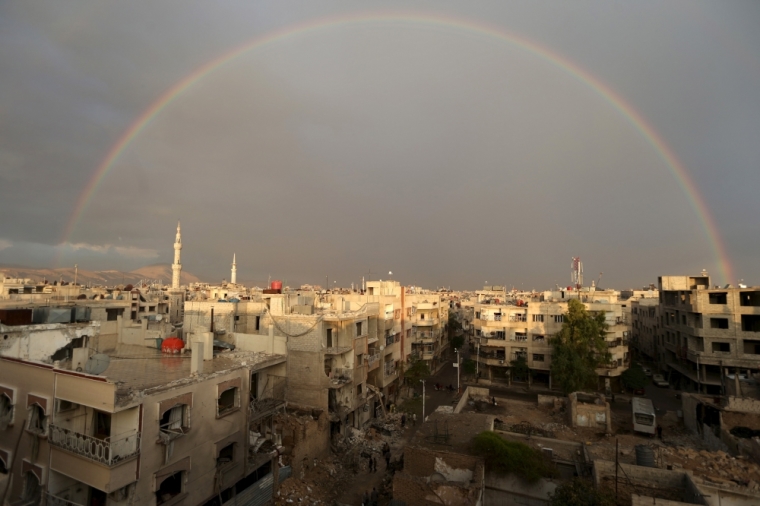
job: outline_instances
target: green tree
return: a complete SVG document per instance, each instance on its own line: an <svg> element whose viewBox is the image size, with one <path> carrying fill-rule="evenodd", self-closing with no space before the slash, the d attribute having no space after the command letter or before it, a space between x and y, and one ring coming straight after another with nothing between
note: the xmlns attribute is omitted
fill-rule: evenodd
<svg viewBox="0 0 760 506"><path fill-rule="evenodd" d="M515 474L529 482L534 482L543 477L558 477L558 471L549 458L536 449L521 442L506 440L497 433L490 431L483 431L473 439L473 452L477 455L483 457L486 463L486 468L501 474Z"/></svg>
<svg viewBox="0 0 760 506"><path fill-rule="evenodd" d="M462 372L469 375L473 375L475 374L477 369L475 361L471 360L472 359L467 359L462 362Z"/></svg>
<svg viewBox="0 0 760 506"><path fill-rule="evenodd" d="M450 345L452 350L455 349L459 349L461 350L464 344L464 337L462 336L455 336L450 339Z"/></svg>
<svg viewBox="0 0 760 506"><path fill-rule="evenodd" d="M635 365L621 373L621 381L626 388L633 390L643 388L649 383L648 379L640 365Z"/></svg>
<svg viewBox="0 0 760 506"><path fill-rule="evenodd" d="M596 489L590 481L582 478L576 478L557 487L550 497L549 506L614 506L616 502L614 495L610 491Z"/></svg>
<svg viewBox="0 0 760 506"><path fill-rule="evenodd" d="M431 372L426 362L422 360L416 360L405 372L405 376L410 386L415 387L419 384L420 380L422 380L430 376Z"/></svg>
<svg viewBox="0 0 760 506"><path fill-rule="evenodd" d="M565 394L584 389L595 384L597 377L595 369L610 362L610 356L605 339L608 326L605 322L605 313L601 312L595 315L589 314L582 302L572 298L568 303L568 311L564 315L563 329L551 339L552 353L551 373L555 384L559 384Z"/></svg>
<svg viewBox="0 0 760 506"><path fill-rule="evenodd" d="M510 361L510 368L513 379L517 379L521 381L526 381L530 371L528 366L527 359L523 354L519 354L514 360Z"/></svg>

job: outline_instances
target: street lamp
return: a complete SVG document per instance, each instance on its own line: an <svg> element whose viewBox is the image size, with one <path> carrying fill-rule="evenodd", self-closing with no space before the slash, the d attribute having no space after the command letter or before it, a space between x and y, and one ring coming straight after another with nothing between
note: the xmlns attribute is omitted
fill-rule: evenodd
<svg viewBox="0 0 760 506"><path fill-rule="evenodd" d="M461 370L460 363L460 356L459 349L455 349L457 360L457 392L461 391L460 390L460 368Z"/></svg>

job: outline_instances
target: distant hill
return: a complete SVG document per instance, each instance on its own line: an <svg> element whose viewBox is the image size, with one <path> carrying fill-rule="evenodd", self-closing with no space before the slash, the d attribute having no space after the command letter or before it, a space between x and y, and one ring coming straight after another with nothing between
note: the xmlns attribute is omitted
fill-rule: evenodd
<svg viewBox="0 0 760 506"><path fill-rule="evenodd" d="M81 284L106 285L113 285L130 283L134 284L142 280L160 280L165 284L170 284L172 275L170 264L154 264L129 272L115 270L97 271L91 271L79 268L77 275L77 282ZM69 282L73 282L75 274L73 266L59 269L31 268L20 266L0 265L0 271L5 277L20 278L27 278L37 281L47 280L51 282L62 279ZM183 271L181 275L181 284L187 284L201 281L198 277L190 273Z"/></svg>

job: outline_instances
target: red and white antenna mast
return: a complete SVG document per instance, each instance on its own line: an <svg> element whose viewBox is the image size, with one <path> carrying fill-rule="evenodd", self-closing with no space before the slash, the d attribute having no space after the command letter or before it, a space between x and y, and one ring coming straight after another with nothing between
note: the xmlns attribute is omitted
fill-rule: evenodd
<svg viewBox="0 0 760 506"><path fill-rule="evenodd" d="M572 257L571 270L571 282L575 287L576 289L580 290L583 285L583 265L580 257Z"/></svg>

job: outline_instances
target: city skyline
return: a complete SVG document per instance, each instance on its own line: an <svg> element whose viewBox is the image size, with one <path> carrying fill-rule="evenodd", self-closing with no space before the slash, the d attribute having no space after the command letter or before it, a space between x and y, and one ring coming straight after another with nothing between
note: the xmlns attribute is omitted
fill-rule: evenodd
<svg viewBox="0 0 760 506"><path fill-rule="evenodd" d="M0 211L7 218L0 232L0 264L130 271L147 264L171 264L171 232L178 217L184 224L183 268L207 281L229 278L230 257L236 252L241 283L276 277L314 284L325 277L356 282L368 271L392 272L406 284L476 289L485 281L537 289L569 284L569 258L582 256L589 280L604 272L603 284L618 288L642 287L663 274L697 274L705 268L717 283L760 284L760 257L751 238L757 235L758 142L760 102L752 84L760 75L760 37L752 28L760 13L756 4L679 2L611 7L601 2L531 4L381 3L306 2L252 5L232 3L213 9L201 3L113 6L96 11L84 5L31 10L21 3L0 6L1 115L0 138Z"/></svg>

